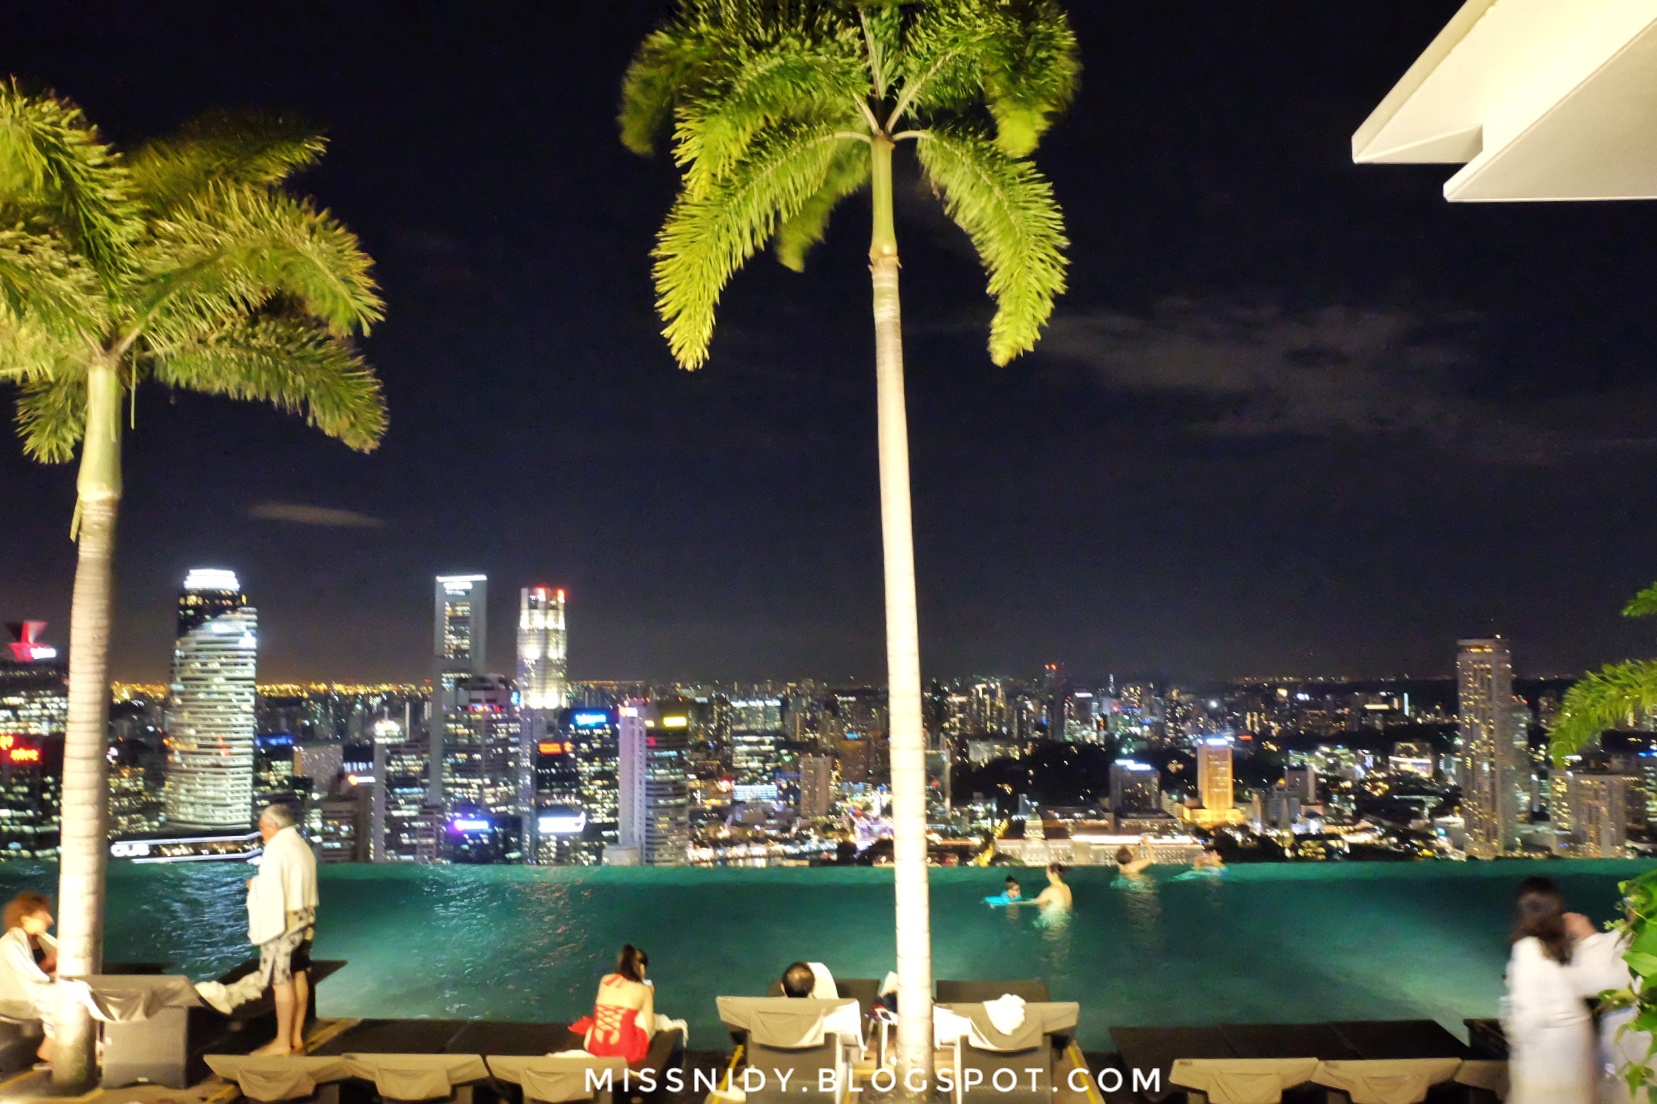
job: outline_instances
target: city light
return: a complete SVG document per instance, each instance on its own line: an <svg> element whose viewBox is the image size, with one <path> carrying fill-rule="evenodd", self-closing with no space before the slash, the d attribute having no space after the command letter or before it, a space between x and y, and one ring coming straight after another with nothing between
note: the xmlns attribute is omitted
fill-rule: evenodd
<svg viewBox="0 0 1657 1104"><path fill-rule="evenodd" d="M215 591L240 591L238 578L234 571L222 569L200 568L191 570L184 581L184 589L194 591L208 590Z"/></svg>
<svg viewBox="0 0 1657 1104"><path fill-rule="evenodd" d="M577 712L573 716L572 720L575 727L586 728L603 726L609 723L609 714L602 712ZM623 707L622 716L637 716L637 711L631 707Z"/></svg>
<svg viewBox="0 0 1657 1104"><path fill-rule="evenodd" d="M669 715L663 717L661 722L663 727L676 729L689 727L689 717L682 715Z"/></svg>

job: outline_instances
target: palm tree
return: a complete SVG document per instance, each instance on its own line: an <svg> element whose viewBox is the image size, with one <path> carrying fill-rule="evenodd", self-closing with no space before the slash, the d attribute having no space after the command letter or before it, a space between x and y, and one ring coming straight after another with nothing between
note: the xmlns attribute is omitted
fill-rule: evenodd
<svg viewBox="0 0 1657 1104"><path fill-rule="evenodd" d="M1064 224L1048 183L1025 158L1072 96L1078 71L1075 40L1062 9L1048 0L680 0L676 14L642 43L625 77L620 123L624 143L644 154L669 127L682 186L654 250L657 303L671 351L683 368L698 369L708 358L719 296L738 268L769 242L783 265L799 271L838 202L868 186L872 204L870 263L873 289L892 767L900 1066L905 1078L929 1076L931 1064L931 978L924 755L893 180L894 148L911 140L924 177L978 250L997 309L990 325L989 353L1001 365L1033 347L1065 282Z"/></svg>
<svg viewBox="0 0 1657 1104"><path fill-rule="evenodd" d="M1644 718L1657 716L1657 660L1630 660L1607 665L1597 672L1589 673L1566 692L1550 731L1550 749L1556 766L1562 766L1567 758L1578 754L1607 730L1631 726ZM1622 610L1625 617L1648 617L1657 615L1657 583L1636 595Z"/></svg>
<svg viewBox="0 0 1657 1104"><path fill-rule="evenodd" d="M385 409L378 381L348 342L383 314L369 265L354 236L326 212L280 189L281 181L319 158L325 143L314 131L278 120L212 116L124 157L107 144L73 104L53 96L25 94L14 82L0 86L0 376L18 384L17 421L25 452L42 462L68 462L79 451L78 495L70 535L79 542L70 627L69 711L65 738L59 918L59 972L65 978L95 973L100 965L106 837L107 667L124 404L141 382L268 403L303 414L311 424L355 449L372 450L385 430ZM93 1027L84 1008L66 994L59 1015L54 1088L82 1092L96 1080Z"/></svg>

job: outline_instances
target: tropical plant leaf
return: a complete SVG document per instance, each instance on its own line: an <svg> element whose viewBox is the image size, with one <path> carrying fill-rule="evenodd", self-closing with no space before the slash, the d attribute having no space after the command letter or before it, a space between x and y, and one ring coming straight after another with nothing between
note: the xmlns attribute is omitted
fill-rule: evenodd
<svg viewBox="0 0 1657 1104"><path fill-rule="evenodd" d="M758 142L751 154L702 199L681 195L671 211L654 251L657 306L672 353L683 368L695 369L706 361L714 327L715 308L726 285L741 265L769 240L778 225L792 219L824 185L838 140L826 128L781 130Z"/></svg>
<svg viewBox="0 0 1657 1104"><path fill-rule="evenodd" d="M1576 682L1565 694L1550 733L1550 749L1556 766L1562 766L1567 757L1578 754L1605 731L1628 726L1638 717L1657 711L1657 661L1634 660L1608 665Z"/></svg>
<svg viewBox="0 0 1657 1104"><path fill-rule="evenodd" d="M998 304L988 344L993 362L1002 365L1034 347L1065 283L1067 241L1061 213L1049 184L1030 163L1008 157L988 139L971 131L936 128L924 132L917 142L917 154L929 179L943 196L946 212L970 236L989 276L988 291Z"/></svg>
<svg viewBox="0 0 1657 1104"><path fill-rule="evenodd" d="M26 456L43 463L63 463L72 460L85 432L86 408L86 375L66 364L61 370L49 375L27 380L20 385L16 401L16 423Z"/></svg>
<svg viewBox="0 0 1657 1104"><path fill-rule="evenodd" d="M74 105L51 97L25 95L14 80L0 84L0 208L10 221L23 217L48 218L105 281L117 280L130 266L133 243L141 230L125 167Z"/></svg>
<svg viewBox="0 0 1657 1104"><path fill-rule="evenodd" d="M779 262L793 271L803 271L807 253L825 237L830 214L842 200L859 191L868 181L871 169L869 147L864 143L844 142L838 144L824 182L793 217L783 222L775 233L774 247Z"/></svg>
<svg viewBox="0 0 1657 1104"><path fill-rule="evenodd" d="M86 344L90 336L101 333L107 325L107 303L96 274L56 235L49 232L32 233L19 229L0 229L0 329L12 335L11 341L42 341L41 349L54 358L53 342L65 351ZM10 358L7 350L0 350L0 375L9 374L3 366ZM32 339L26 331L38 330Z"/></svg>
<svg viewBox="0 0 1657 1104"><path fill-rule="evenodd" d="M218 333L203 341L168 350L149 365L157 381L168 386L238 399L267 402L285 411L303 413L308 423L358 451L372 451L383 436L387 422L382 388L374 373L345 339L327 333L312 323L281 317L261 317Z"/></svg>
<svg viewBox="0 0 1657 1104"><path fill-rule="evenodd" d="M171 137L152 140L137 149L126 161L137 193L153 211L166 211L226 184L275 185L320 159L326 148L326 140L316 129L294 119L277 115L243 114L219 111L199 117Z"/></svg>
<svg viewBox="0 0 1657 1104"><path fill-rule="evenodd" d="M1657 615L1657 583L1640 591L1623 609L1623 615L1630 618L1645 617Z"/></svg>

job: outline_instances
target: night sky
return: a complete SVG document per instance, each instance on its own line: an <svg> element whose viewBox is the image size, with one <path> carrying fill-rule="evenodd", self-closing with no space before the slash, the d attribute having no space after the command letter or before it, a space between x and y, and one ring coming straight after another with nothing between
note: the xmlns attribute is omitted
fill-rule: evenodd
<svg viewBox="0 0 1657 1104"><path fill-rule="evenodd" d="M1071 4L1086 66L1079 100L1036 155L1068 214L1073 278L1041 350L998 370L983 351L990 308L970 249L910 171L899 204L924 669L930 675L1031 672L1057 658L1083 679L1132 670L1197 675L1447 672L1458 634L1508 634L1521 673L1559 672L1650 651L1650 631L1616 617L1622 601L1657 576L1657 516L1647 496L1657 456L1657 205L1448 205L1440 192L1453 167L1354 167L1349 136L1459 5L1455 0L1112 0ZM572 677L879 677L884 667L865 200L845 205L803 277L758 257L727 294L709 368L679 372L656 331L646 253L675 188L671 162L626 153L613 126L620 77L636 41L668 11L665 0L589 3L0 3L0 70L75 98L116 142L135 142L215 106L288 110L326 127L332 150L300 183L357 231L376 260L390 316L365 345L387 386L392 428L381 450L363 457L271 409L149 389L127 441L114 673L156 679L167 671L176 588L190 566L233 567L261 613L263 678L421 678L428 670L432 574L483 571L492 578L492 666L511 669L518 587L542 581L570 589ZM14 441L0 449L0 615L43 618L67 642L74 470L28 463Z"/></svg>

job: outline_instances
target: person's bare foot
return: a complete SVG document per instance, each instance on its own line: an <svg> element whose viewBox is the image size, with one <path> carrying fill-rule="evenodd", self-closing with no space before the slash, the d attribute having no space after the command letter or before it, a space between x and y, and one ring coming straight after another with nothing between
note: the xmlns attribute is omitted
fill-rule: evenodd
<svg viewBox="0 0 1657 1104"><path fill-rule="evenodd" d="M294 1052L287 1042L279 1039L265 1045L252 1051L252 1056L289 1056Z"/></svg>

